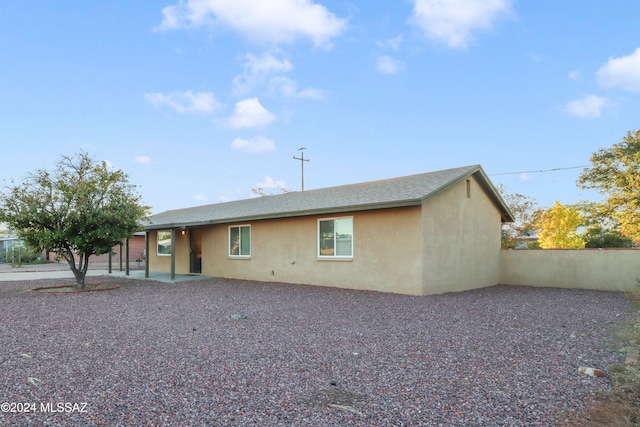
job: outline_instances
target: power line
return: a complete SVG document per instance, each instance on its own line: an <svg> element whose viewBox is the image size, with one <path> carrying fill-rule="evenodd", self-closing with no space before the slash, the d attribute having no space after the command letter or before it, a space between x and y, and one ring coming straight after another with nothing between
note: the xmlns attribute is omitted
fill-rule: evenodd
<svg viewBox="0 0 640 427"><path fill-rule="evenodd" d="M541 173L558 171L565 170L584 168L589 167L589 165L585 166L577 166L558 168L548 169L542 170L520 171L522 172L510 172L502 173L488 174L491 176L508 175L512 175L528 173Z"/></svg>

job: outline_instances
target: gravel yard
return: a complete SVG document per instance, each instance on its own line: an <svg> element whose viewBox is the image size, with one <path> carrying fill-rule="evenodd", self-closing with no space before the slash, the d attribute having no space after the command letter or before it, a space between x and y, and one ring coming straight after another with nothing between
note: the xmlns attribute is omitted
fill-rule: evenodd
<svg viewBox="0 0 640 427"><path fill-rule="evenodd" d="M108 277L90 277L88 282L119 282L123 287L112 291L71 294L35 294L24 290L58 281L0 282L0 403L34 404L35 413L0 412L1 426L346 426L445 426L557 425L565 416L587 410L597 393L610 385L608 378L592 378L578 372L578 366L603 368L624 358L611 350L611 330L635 317L632 307L620 293L560 289L499 286L467 292L426 297L416 297L319 287L215 279L174 284Z"/></svg>

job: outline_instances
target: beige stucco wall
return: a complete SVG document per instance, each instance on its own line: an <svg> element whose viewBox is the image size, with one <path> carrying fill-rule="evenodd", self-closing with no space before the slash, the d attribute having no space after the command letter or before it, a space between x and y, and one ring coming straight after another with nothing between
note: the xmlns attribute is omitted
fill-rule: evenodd
<svg viewBox="0 0 640 427"><path fill-rule="evenodd" d="M180 230L176 230L175 234L176 238L176 251L175 274L188 274L190 266L189 251L189 236L187 231L183 236ZM162 255L160 256L157 255L157 231L151 231L148 233L149 243L149 252L148 257L150 270L155 272L170 273L171 269L171 256Z"/></svg>
<svg viewBox="0 0 640 427"><path fill-rule="evenodd" d="M251 259L230 258L227 254L228 236L228 225L218 225L213 228L213 253L209 256L203 252L203 274L231 278L315 285L419 295L421 271L419 252L420 248L419 228L420 214L420 207L349 213L337 215L315 216L238 223L233 225L251 224ZM318 259L317 252L318 219L344 217L353 216L353 258L349 260Z"/></svg>
<svg viewBox="0 0 640 427"><path fill-rule="evenodd" d="M422 291L421 274L420 206L412 207L328 215L256 221L209 226L202 229L202 274L219 277L315 285L420 295ZM319 259L317 255L318 219L345 217L353 217L353 258L348 260ZM251 255L249 259L228 257L228 228L232 225L251 225ZM176 274L189 273L188 234L183 236L176 230ZM156 255L156 233L152 231L149 235L150 271L170 272L170 257Z"/></svg>
<svg viewBox="0 0 640 427"><path fill-rule="evenodd" d="M547 287L578 288L600 290L627 291L632 290L638 286L636 279L640 277L640 250L634 249L614 249L544 250L502 250L500 256L502 271L501 281L506 284Z"/></svg>
<svg viewBox="0 0 640 427"><path fill-rule="evenodd" d="M479 186L475 179L471 176L469 198L467 191L467 184L464 180L432 198L424 204L422 213L423 237L423 295L455 291L460 291L494 285L500 283L500 234L501 220L499 211Z"/></svg>

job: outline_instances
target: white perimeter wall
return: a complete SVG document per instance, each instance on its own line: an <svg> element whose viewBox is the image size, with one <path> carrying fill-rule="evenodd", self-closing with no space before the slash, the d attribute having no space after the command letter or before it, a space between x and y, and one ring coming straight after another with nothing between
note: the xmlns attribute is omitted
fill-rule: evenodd
<svg viewBox="0 0 640 427"><path fill-rule="evenodd" d="M578 288L599 290L630 291L639 286L636 279L640 279L640 250L636 249L561 249L529 250L501 250L501 280L502 284L548 287Z"/></svg>

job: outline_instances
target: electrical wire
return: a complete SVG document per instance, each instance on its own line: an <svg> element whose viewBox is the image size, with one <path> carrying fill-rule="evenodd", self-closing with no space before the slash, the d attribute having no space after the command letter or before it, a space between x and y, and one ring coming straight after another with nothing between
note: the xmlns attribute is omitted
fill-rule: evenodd
<svg viewBox="0 0 640 427"><path fill-rule="evenodd" d="M558 171L565 170L584 168L590 167L588 165L586 166L577 166L558 168L539 170L524 171L518 172L510 172L500 173L488 174L489 176L512 175L528 173L541 173Z"/></svg>

